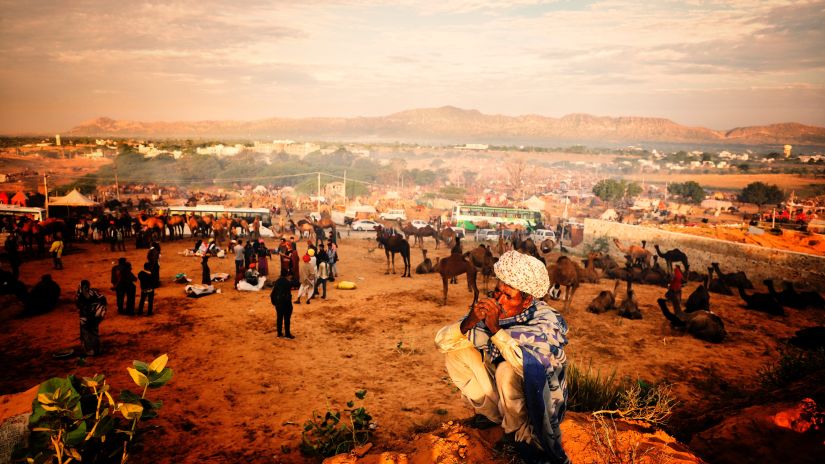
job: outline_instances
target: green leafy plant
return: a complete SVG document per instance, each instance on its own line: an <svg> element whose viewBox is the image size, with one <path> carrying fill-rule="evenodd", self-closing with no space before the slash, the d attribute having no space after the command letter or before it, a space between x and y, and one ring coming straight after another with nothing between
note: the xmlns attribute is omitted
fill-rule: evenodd
<svg viewBox="0 0 825 464"><path fill-rule="evenodd" d="M307 455L327 457L347 452L368 442L375 427L372 418L363 405L367 391L362 389L355 392L355 398L361 402L356 408L356 401L348 401L343 412L338 410L328 410L322 414L314 410L312 417L304 423L300 448L301 452Z"/></svg>
<svg viewBox="0 0 825 464"><path fill-rule="evenodd" d="M594 239L587 247L588 253L593 252L608 253L610 244L609 238L606 236L602 236Z"/></svg>
<svg viewBox="0 0 825 464"><path fill-rule="evenodd" d="M110 386L103 375L79 378L73 375L63 378L51 378L40 385L29 421L29 426L32 432L28 448L24 450L26 462L34 464L49 463L68 464L74 462L95 463L114 462L119 454L121 464L129 459L129 447L136 435L138 422L156 417L157 411L162 405L161 401L154 402L146 398L147 390L161 387L170 381L173 375L173 369L166 367L168 356L164 354L148 364L140 361L133 361L133 368L126 368L137 385L143 388L142 394L138 395L128 390L121 391L117 402L112 396Z"/></svg>

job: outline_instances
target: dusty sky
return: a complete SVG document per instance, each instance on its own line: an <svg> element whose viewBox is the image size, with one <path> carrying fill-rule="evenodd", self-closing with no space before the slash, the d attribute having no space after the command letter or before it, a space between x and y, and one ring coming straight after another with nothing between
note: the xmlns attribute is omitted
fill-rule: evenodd
<svg viewBox="0 0 825 464"><path fill-rule="evenodd" d="M82 121L99 116L152 121L322 116L380 116L407 109L451 105L493 114L561 116L577 112L611 116L633 115L666 117L683 124L726 130L737 126L793 121L825 127L825 1L727 0L587 1L541 0L335 1L145 1L79 0L72 1L0 0L0 133L67 130Z"/></svg>

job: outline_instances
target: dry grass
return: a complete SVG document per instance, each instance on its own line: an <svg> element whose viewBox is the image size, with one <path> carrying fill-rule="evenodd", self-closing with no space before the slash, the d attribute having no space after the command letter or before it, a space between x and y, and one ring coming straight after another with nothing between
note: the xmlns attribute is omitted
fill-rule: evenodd
<svg viewBox="0 0 825 464"><path fill-rule="evenodd" d="M643 444L640 433L631 431L620 431L613 419L600 416L594 416L591 433L592 443L591 449L597 457L596 462L600 464L665 464L670 462L669 456L660 449Z"/></svg>
<svg viewBox="0 0 825 464"><path fill-rule="evenodd" d="M730 190L735 189L740 189L753 182L762 182L770 184L775 184L782 189L791 190L799 190L811 184L825 184L825 178L803 177L791 174L731 174L727 175L717 174L671 174L662 173L658 174L635 174L622 176L630 180L664 184L665 182L674 183L694 181L706 188Z"/></svg>

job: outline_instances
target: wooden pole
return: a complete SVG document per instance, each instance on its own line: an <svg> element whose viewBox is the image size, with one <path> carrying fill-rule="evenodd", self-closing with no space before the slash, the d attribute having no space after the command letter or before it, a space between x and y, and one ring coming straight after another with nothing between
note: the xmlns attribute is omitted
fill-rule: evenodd
<svg viewBox="0 0 825 464"><path fill-rule="evenodd" d="M45 202L45 217L48 218L49 210L49 197L47 179L47 175L48 174L44 173L44 180Z"/></svg>

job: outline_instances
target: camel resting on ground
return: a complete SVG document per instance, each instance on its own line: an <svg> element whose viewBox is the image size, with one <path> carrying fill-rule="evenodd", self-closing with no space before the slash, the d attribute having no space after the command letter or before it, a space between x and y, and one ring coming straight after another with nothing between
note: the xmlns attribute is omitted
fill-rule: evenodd
<svg viewBox="0 0 825 464"><path fill-rule="evenodd" d="M616 295L621 281L616 279L614 286L613 291L603 290L595 297L587 307L587 311L597 314L603 313L615 308Z"/></svg>
<svg viewBox="0 0 825 464"><path fill-rule="evenodd" d="M686 331L696 338L714 343L719 343L723 341L726 336L723 320L717 315L709 311L702 310L690 313L683 313L678 306L675 309L675 313L671 313L668 308L668 301L662 298L657 301L664 315L674 328Z"/></svg>

